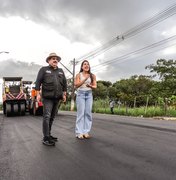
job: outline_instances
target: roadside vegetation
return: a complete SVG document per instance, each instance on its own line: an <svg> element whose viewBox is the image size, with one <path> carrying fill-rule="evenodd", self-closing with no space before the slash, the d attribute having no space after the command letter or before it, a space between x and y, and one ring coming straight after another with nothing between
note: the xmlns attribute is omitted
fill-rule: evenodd
<svg viewBox="0 0 176 180"><path fill-rule="evenodd" d="M150 76L140 75L136 75L132 76L128 79L122 79L113 83L106 81L97 81L97 89L93 90L94 97L93 112L98 113L105 113L110 114L109 102L112 98L115 101L114 114L122 115L137 116L149 117L158 116L169 116L176 117L176 60L170 60L160 59L156 61L156 64L152 64L145 67L148 69L152 75ZM65 110L70 110L70 98L69 96L67 104L62 104L60 109Z"/></svg>
<svg viewBox="0 0 176 180"><path fill-rule="evenodd" d="M175 107L171 106L166 106L165 104L154 106L149 106L133 107L129 107L125 105L121 104L122 105L116 104L114 108L114 115L123 115L127 116L146 117L153 117L157 116L162 117L160 116L176 117L176 111ZM109 103L108 99L104 100L95 100L93 106L93 113L111 114ZM60 110L70 111L71 106L69 101L67 104L61 104ZM76 112L76 108L75 106L75 110Z"/></svg>
<svg viewBox="0 0 176 180"><path fill-rule="evenodd" d="M115 100L114 114L121 115L147 117L161 116L176 117L176 60L172 60L158 59L155 64L153 64L146 66L146 69L149 70L152 75L148 76L142 75L134 75L127 79L122 79L113 83L109 81L97 81L97 88L93 92L94 99L93 108L93 113L100 113L111 114L109 104L110 100ZM70 108L72 83L71 80L68 84L68 98L67 103L60 105L60 109L70 111L71 107ZM0 109L2 110L2 105L0 105ZM74 109L76 112L76 105Z"/></svg>

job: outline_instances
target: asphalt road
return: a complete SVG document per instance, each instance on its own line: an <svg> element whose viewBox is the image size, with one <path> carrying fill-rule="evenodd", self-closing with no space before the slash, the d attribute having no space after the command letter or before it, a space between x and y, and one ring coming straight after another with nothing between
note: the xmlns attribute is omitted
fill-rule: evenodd
<svg viewBox="0 0 176 180"><path fill-rule="evenodd" d="M42 144L42 117L37 117L28 115L21 117L4 117L1 113L0 118L0 180L176 180L176 121L164 121L140 118L134 118L111 115L107 115L93 114L94 120L91 134L92 138L88 140L80 140L76 139L74 134L75 120L75 112L59 112L53 126L53 135L58 136L59 140L54 147L48 147Z"/></svg>

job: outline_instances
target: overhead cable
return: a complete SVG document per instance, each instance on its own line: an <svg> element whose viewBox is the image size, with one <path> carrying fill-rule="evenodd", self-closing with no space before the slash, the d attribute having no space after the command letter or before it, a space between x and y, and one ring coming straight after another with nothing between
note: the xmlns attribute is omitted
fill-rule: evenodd
<svg viewBox="0 0 176 180"><path fill-rule="evenodd" d="M83 60L84 59L88 59L93 58L100 54L105 52L106 51L107 51L113 47L120 43L124 40L126 40L126 39L136 35L137 34L155 25L172 16L176 14L176 4L173 4L173 5L160 12L156 14L152 17L140 24L134 27L126 32L121 34L102 45L100 46L96 49L84 55L79 58L76 59L77 62L79 62Z"/></svg>

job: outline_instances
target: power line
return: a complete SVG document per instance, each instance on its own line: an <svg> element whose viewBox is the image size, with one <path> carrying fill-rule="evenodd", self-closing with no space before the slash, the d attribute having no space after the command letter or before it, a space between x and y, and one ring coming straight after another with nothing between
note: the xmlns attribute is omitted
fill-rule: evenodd
<svg viewBox="0 0 176 180"><path fill-rule="evenodd" d="M176 4L173 4L173 5L160 12L156 14L152 17L140 24L129 30L121 35L118 36L112 39L106 43L99 47L93 51L90 52L85 55L84 55L77 59L78 63L79 62L83 59L88 59L95 57L100 54L110 49L115 46L121 42L125 39L129 38L136 35L137 34L153 26L170 17L176 14Z"/></svg>
<svg viewBox="0 0 176 180"><path fill-rule="evenodd" d="M170 17L174 15L175 13L176 15L176 4L173 4L173 5L169 7L163 11L160 12L155 15L147 20L131 29L123 34L124 36L124 38L128 38L133 36L140 32L145 30L153 26Z"/></svg>
<svg viewBox="0 0 176 180"><path fill-rule="evenodd" d="M156 14L152 17L148 19L142 23L134 27L121 35L118 36L112 39L101 46L100 46L96 49L77 59L78 64L82 59L84 59L93 58L102 53L107 51L113 47L120 43L125 39L127 39L155 25L166 19L171 16L175 14L176 14L176 4L172 4L174 5L170 6L164 10ZM102 66L102 65L103 64L99 65Z"/></svg>
<svg viewBox="0 0 176 180"><path fill-rule="evenodd" d="M172 36L168 38L152 44L143 48L139 49L119 57L112 59L98 65L92 66L92 70L94 70L95 71L96 69L96 72L100 70L105 66L109 64L117 63L122 62L126 60L132 56L133 55L134 55L145 52L146 51L157 47L165 44L171 41L174 41L176 39L176 35ZM99 68L97 70L97 67L101 67Z"/></svg>

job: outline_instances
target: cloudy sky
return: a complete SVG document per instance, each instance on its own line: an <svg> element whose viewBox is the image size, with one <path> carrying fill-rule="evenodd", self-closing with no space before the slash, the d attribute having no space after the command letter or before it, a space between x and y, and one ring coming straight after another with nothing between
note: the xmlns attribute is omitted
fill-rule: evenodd
<svg viewBox="0 0 176 180"><path fill-rule="evenodd" d="M73 68L71 61L75 58L77 63L76 68L76 72L78 72L82 59L81 57L85 58L85 54L91 56L86 58L89 60L93 73L97 75L97 80L105 80L114 82L123 78L128 78L132 75L149 74L149 71L145 70L145 66L156 62L156 60L161 58L170 59L176 59L176 14L175 0L83 0L1 0L0 7L0 52L7 51L10 53L0 53L1 75L10 76L23 76L29 78L31 73L31 79L35 77L39 68L46 65L45 59L50 52L55 52L62 57L62 62L71 72ZM19 65L19 61L31 64L37 64L35 72L31 72L31 68L27 66ZM65 69L65 73L67 77L71 77L70 73Z"/></svg>

